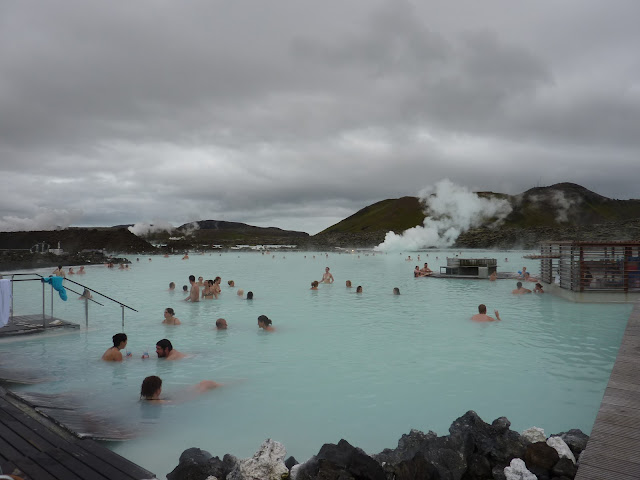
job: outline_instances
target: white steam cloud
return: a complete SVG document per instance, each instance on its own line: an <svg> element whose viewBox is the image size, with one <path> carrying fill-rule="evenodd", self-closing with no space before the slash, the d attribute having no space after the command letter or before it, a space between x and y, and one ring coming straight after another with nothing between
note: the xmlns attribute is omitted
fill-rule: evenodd
<svg viewBox="0 0 640 480"><path fill-rule="evenodd" d="M568 199L562 191L558 190L554 191L552 199L558 207L558 210L556 216L556 222L568 222L569 219L568 216L571 206L576 203L579 203L579 201Z"/></svg>
<svg viewBox="0 0 640 480"><path fill-rule="evenodd" d="M4 216L0 218L0 231L10 232L17 231L32 231L64 229L68 227L83 215L81 210L75 210L40 208L32 218L22 218L14 216Z"/></svg>
<svg viewBox="0 0 640 480"><path fill-rule="evenodd" d="M473 227L480 226L492 218L496 218L494 225L499 224L512 210L510 203L506 199L483 198L470 191L465 187L457 185L447 179L443 179L432 186L428 186L420 192L419 197L426 207L427 216L422 225L411 228L399 235L391 231L387 233L384 242L377 246L375 250L386 251L392 251L415 250L426 247L443 247L452 245L461 233Z"/></svg>
<svg viewBox="0 0 640 480"><path fill-rule="evenodd" d="M133 233L137 236L147 236L150 234L162 231L166 231L170 233L176 228L168 222L160 220L162 221L155 221L152 223L147 223L143 222L137 223L133 226L128 227L128 230Z"/></svg>
<svg viewBox="0 0 640 480"><path fill-rule="evenodd" d="M195 220L194 222L184 225L183 230L183 232L185 236L189 236L193 235L196 231L200 229L199 225Z"/></svg>

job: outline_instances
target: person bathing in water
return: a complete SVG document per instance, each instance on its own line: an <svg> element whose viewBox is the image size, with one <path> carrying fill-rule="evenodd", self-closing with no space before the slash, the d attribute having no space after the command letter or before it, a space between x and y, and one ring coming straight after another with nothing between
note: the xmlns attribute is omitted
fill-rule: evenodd
<svg viewBox="0 0 640 480"><path fill-rule="evenodd" d="M171 308L166 308L164 312L164 319L162 323L162 324L173 325L179 325L182 323L181 322L178 318L174 316L175 314L174 310Z"/></svg>
<svg viewBox="0 0 640 480"><path fill-rule="evenodd" d="M112 338L114 346L107 349L103 355L101 359L104 361L115 362L120 362L124 359L120 351L126 347L127 343L127 335L123 333L117 333Z"/></svg>
<svg viewBox="0 0 640 480"><path fill-rule="evenodd" d="M161 398L162 390L162 379L157 376L148 376L143 381L141 386L140 399L145 401L153 402L157 404L172 403L172 400ZM209 380L204 380L194 386L190 387L187 391L188 394L200 394L205 392L222 386L222 384ZM185 400L189 398L181 398Z"/></svg>
<svg viewBox="0 0 640 480"><path fill-rule="evenodd" d="M487 315L486 312L487 310L485 304L480 304L478 307L478 311L479 313L472 316L471 320L475 322L486 322L501 321L498 310L493 310L496 317L495 319L492 317Z"/></svg>
<svg viewBox="0 0 640 480"><path fill-rule="evenodd" d="M158 341L156 345L156 351L158 358L164 358L167 360L176 360L181 359L186 357L186 355L174 349L171 343L168 339L163 339Z"/></svg>
<svg viewBox="0 0 640 480"><path fill-rule="evenodd" d="M265 330L270 332L275 331L275 328L271 326L272 324L272 320L270 319L265 315L260 315L258 318L258 327Z"/></svg>

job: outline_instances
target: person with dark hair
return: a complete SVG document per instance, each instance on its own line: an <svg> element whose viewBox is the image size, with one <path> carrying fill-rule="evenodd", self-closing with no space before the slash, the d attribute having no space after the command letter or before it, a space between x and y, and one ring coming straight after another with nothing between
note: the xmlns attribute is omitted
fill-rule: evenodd
<svg viewBox="0 0 640 480"><path fill-rule="evenodd" d="M319 285L318 281L313 281L311 284L311 290L318 290L318 285Z"/></svg>
<svg viewBox="0 0 640 480"><path fill-rule="evenodd" d="M210 279L206 281L205 286L202 292L202 298L209 299L209 300L213 299L214 295L213 289L214 281Z"/></svg>
<svg viewBox="0 0 640 480"><path fill-rule="evenodd" d="M487 315L486 312L487 310L485 304L479 304L478 309L479 313L472 316L470 320L477 322L486 322L501 321L498 310L493 310L496 316L495 320L493 317Z"/></svg>
<svg viewBox="0 0 640 480"><path fill-rule="evenodd" d="M516 295L531 293L533 292L529 289L525 288L522 286L522 282L518 281L516 285L518 287L512 291L512 294L518 294Z"/></svg>
<svg viewBox="0 0 640 480"><path fill-rule="evenodd" d="M196 282L195 276L194 275L190 275L189 277L189 281L191 285L190 293L188 297L184 299L186 300L184 301L199 302L200 298L198 297L200 296L199 287Z"/></svg>
<svg viewBox="0 0 640 480"><path fill-rule="evenodd" d="M541 283L536 283L533 292L536 293L545 293L543 289L543 287Z"/></svg>
<svg viewBox="0 0 640 480"><path fill-rule="evenodd" d="M171 400L159 398L162 393L162 379L157 376L148 376L142 382L140 394L140 399L144 401L150 401L157 404L172 403ZM209 380L205 380L192 387L190 387L188 393L200 394L218 387L222 386L222 384ZM187 400L188 398L183 397L182 400Z"/></svg>
<svg viewBox="0 0 640 480"><path fill-rule="evenodd" d="M62 265L58 265L57 269L54 270L52 274L55 276L61 277L65 277L65 273L62 267Z"/></svg>
<svg viewBox="0 0 640 480"><path fill-rule="evenodd" d="M212 291L213 293L215 298L217 299L221 292L221 288L220 285L221 281L221 277L217 276L216 276L213 282Z"/></svg>
<svg viewBox="0 0 640 480"><path fill-rule="evenodd" d="M266 331L270 331L270 332L275 330L275 328L271 326L272 324L272 320L270 319L265 315L260 315L258 318L258 327L265 330Z"/></svg>
<svg viewBox="0 0 640 480"><path fill-rule="evenodd" d="M226 330L228 325L227 324L226 320L224 318L220 318L216 320L216 329L221 330Z"/></svg>
<svg viewBox="0 0 640 480"><path fill-rule="evenodd" d="M394 287L393 290L393 295L400 295L400 291L398 287Z"/></svg>
<svg viewBox="0 0 640 480"><path fill-rule="evenodd" d="M158 358L164 358L168 360L177 360L186 357L186 355L174 349L171 342L167 339L162 339L156 343L156 351Z"/></svg>
<svg viewBox="0 0 640 480"><path fill-rule="evenodd" d="M124 359L120 351L126 347L127 343L127 335L123 333L116 333L112 338L114 345L106 350L102 357L102 361L120 362Z"/></svg>
<svg viewBox="0 0 640 480"><path fill-rule="evenodd" d="M363 293L363 291L362 286L357 286L356 291L356 293Z"/></svg>
<svg viewBox="0 0 640 480"><path fill-rule="evenodd" d="M234 280L229 280L228 282L228 286L230 287L234 287L235 285L235 284Z"/></svg>
<svg viewBox="0 0 640 480"><path fill-rule="evenodd" d="M180 325L181 321L176 317L175 318L175 313L173 309L169 307L165 309L164 314L164 319L162 323L164 324L173 325Z"/></svg>
<svg viewBox="0 0 640 480"><path fill-rule="evenodd" d="M247 291L247 295L246 300L253 300L253 296L254 296L252 291L249 291L248 293Z"/></svg>

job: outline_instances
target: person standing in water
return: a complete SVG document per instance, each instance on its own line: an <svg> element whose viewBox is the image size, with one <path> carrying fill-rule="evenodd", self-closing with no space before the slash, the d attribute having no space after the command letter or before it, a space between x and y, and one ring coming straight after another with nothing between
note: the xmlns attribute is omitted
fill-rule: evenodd
<svg viewBox="0 0 640 480"><path fill-rule="evenodd" d="M334 278L332 274L330 272L330 268L328 267L325 268L325 273L324 273L321 281L319 282L323 283L327 283L330 284L334 282Z"/></svg>
<svg viewBox="0 0 640 480"><path fill-rule="evenodd" d="M195 280L196 280L194 275L190 275L189 277L189 281L191 285L190 293L188 297L184 299L186 300L184 301L199 302L200 298L199 297L199 286L197 285Z"/></svg>

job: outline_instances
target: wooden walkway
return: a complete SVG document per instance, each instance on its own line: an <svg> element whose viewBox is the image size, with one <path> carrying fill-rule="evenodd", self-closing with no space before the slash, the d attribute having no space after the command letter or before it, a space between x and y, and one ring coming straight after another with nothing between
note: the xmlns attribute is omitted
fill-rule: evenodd
<svg viewBox="0 0 640 480"><path fill-rule="evenodd" d="M12 396L0 387L0 466L5 474L15 473L26 480L139 480L156 478L153 474L91 440L78 438L37 413L34 409Z"/></svg>
<svg viewBox="0 0 640 480"><path fill-rule="evenodd" d="M576 480L604 480L608 479L623 480L640 479L640 302L636 302L628 322L620 348L586 449L581 457Z"/></svg>
<svg viewBox="0 0 640 480"><path fill-rule="evenodd" d="M57 329L72 328L79 328L78 324L66 321L58 318L45 315L44 324L46 328L43 325L43 318L42 314L36 314L34 315L23 315L11 317L8 323L0 329L0 337L40 333Z"/></svg>

